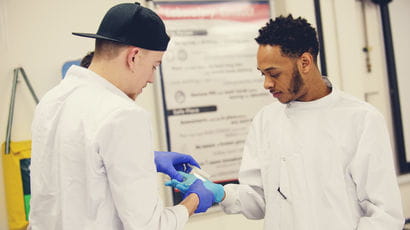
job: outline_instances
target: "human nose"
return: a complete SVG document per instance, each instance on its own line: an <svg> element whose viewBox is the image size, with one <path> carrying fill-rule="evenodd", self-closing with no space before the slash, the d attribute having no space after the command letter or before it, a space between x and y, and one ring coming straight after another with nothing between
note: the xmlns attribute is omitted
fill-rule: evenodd
<svg viewBox="0 0 410 230"><path fill-rule="evenodd" d="M264 83L264 87L267 91L268 90L274 87L274 83L273 81L270 77L266 76L265 75Z"/></svg>

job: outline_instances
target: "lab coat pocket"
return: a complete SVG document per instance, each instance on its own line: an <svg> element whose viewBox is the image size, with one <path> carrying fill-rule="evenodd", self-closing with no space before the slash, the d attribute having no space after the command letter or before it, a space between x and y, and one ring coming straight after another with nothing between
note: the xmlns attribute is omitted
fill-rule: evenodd
<svg viewBox="0 0 410 230"><path fill-rule="evenodd" d="M309 188L307 184L305 168L303 158L300 154L287 154L280 157L280 175L279 184L277 192L281 199L280 204L282 218L281 223L281 228L302 230L303 229L316 229L311 215L313 212L312 207L309 203Z"/></svg>
<svg viewBox="0 0 410 230"><path fill-rule="evenodd" d="M305 171L302 157L298 154L288 154L280 157L280 181L279 185L282 192L287 194L289 199L296 202L301 203L306 199L307 186L306 179Z"/></svg>

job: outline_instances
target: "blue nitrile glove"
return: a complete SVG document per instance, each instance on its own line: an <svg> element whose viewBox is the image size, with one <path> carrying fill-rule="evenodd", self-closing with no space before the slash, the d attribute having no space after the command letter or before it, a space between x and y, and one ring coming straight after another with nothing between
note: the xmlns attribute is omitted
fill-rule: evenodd
<svg viewBox="0 0 410 230"><path fill-rule="evenodd" d="M186 192L194 181L198 178L197 177L191 174L184 173L179 171L178 173L182 175L185 179L181 182L180 182L174 179L166 182L165 183L166 186L171 186L178 189L183 193L187 193ZM205 187L206 188L212 192L214 196L214 202L217 203L221 202L225 194L223 186L219 184L216 184L206 179L203 183Z"/></svg>
<svg viewBox="0 0 410 230"><path fill-rule="evenodd" d="M171 180L166 182L165 183L166 186L170 186L176 188L182 192L182 193L186 193L191 185L198 179L197 177L191 174L183 173L185 172L178 171L178 172L183 178L182 182L179 181L174 179Z"/></svg>
<svg viewBox="0 0 410 230"><path fill-rule="evenodd" d="M224 187L222 185L214 183L208 180L205 180L203 183L205 187L213 193L214 197L214 202L217 203L221 202L225 195Z"/></svg>
<svg viewBox="0 0 410 230"><path fill-rule="evenodd" d="M170 179L175 179L179 181L183 181L183 177L179 174L178 175L177 171L189 172L188 173L193 169L187 164L190 164L200 168L199 164L198 164L192 156L184 154L182 154L174 152L162 152L156 151L154 152L155 158L155 162L157 170L157 172L161 172L166 174L170 176L172 178Z"/></svg>
<svg viewBox="0 0 410 230"><path fill-rule="evenodd" d="M194 183L192 183L188 190L186 192L184 196L184 199L189 195L193 193L197 194L199 198L199 203L195 212L196 213L206 212L208 208L212 206L213 202L214 196L212 192L206 188L205 188L203 183L200 179L196 179Z"/></svg>

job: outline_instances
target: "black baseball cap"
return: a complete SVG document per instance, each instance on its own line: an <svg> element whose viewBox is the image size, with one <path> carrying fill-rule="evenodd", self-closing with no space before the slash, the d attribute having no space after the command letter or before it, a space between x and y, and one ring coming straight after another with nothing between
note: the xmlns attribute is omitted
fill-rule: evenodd
<svg viewBox="0 0 410 230"><path fill-rule="evenodd" d="M74 35L85 37L114 41L119 43L138 47L150 50L161 51L166 51L170 39L166 32L165 26L162 20L154 11L142 6L137 2L135 3L127 3L119 4L111 8L105 15L96 34L88 33L71 33Z"/></svg>

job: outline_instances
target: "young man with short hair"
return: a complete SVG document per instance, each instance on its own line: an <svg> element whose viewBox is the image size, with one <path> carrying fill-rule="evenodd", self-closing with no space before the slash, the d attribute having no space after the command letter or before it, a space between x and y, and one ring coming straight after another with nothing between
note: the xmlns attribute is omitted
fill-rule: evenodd
<svg viewBox="0 0 410 230"><path fill-rule="evenodd" d="M305 19L290 16L271 19L260 31L256 40L259 45L257 56L257 67L265 81L264 86L278 101L264 107L253 120L244 149L239 175L240 185L225 185L225 198L221 205L226 213L241 213L251 219L265 219L265 229L270 230L354 230L401 230L404 222L399 191L392 159L392 152L384 119L380 113L371 105L346 94L332 86L326 77L321 76L317 63L319 47L315 31Z"/></svg>
<svg viewBox="0 0 410 230"><path fill-rule="evenodd" d="M108 11L100 25L97 34L73 33L77 35L96 39L96 48L89 69L72 65L63 81L43 97L36 110L32 128L31 199L30 230L79 230L83 229L114 230L163 230L182 229L188 219L194 212L204 212L214 203L214 193L205 188L201 180L196 180L186 193L185 198L180 204L172 207L164 207L158 193L157 171L167 173L171 178L181 180L182 176L175 171L187 163L197 165L196 161L188 155L173 153L154 152L149 115L145 110L136 105L134 101L146 85L154 82L154 73L160 64L169 41L163 22L154 12L138 4L126 3L114 6Z"/></svg>

